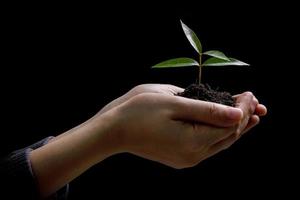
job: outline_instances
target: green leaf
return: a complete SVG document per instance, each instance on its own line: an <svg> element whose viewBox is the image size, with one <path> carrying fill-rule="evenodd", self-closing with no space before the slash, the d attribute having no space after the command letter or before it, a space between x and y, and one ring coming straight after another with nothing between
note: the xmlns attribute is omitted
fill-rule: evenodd
<svg viewBox="0 0 300 200"><path fill-rule="evenodd" d="M211 56L217 58L228 61L230 61L230 59L226 56L225 55L223 52L215 50L210 50L212 51L207 51L203 53L203 54Z"/></svg>
<svg viewBox="0 0 300 200"><path fill-rule="evenodd" d="M199 54L203 53L202 52L202 46L200 41L197 36L194 32L193 30L192 30L187 26L180 20L182 27L183 30L186 36L190 43Z"/></svg>
<svg viewBox="0 0 300 200"><path fill-rule="evenodd" d="M154 68L163 68L176 67L180 67L195 66L199 66L199 63L193 59L189 58L174 58L176 59L172 59L164 61L153 66L151 67Z"/></svg>
<svg viewBox="0 0 300 200"><path fill-rule="evenodd" d="M242 66L248 66L250 65L246 63L233 58L228 58L231 60L229 61L224 60L222 59L216 58L212 57L214 58L210 58L205 61L202 66L227 66L231 65Z"/></svg>

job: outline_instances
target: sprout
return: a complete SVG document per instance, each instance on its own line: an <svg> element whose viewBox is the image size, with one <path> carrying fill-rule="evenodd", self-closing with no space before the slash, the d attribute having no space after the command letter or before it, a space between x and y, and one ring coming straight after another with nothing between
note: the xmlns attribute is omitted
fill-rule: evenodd
<svg viewBox="0 0 300 200"><path fill-rule="evenodd" d="M199 55L199 60L197 61L191 58L184 58L186 57L170 59L159 63L151 67L154 68L162 68L179 67L198 66L199 70L198 85L201 83L202 67L207 66L226 66L230 65L243 66L249 66L249 64L245 63L234 58L230 58L220 51L216 50L213 50L202 52L202 47L201 43L199 39L193 30L191 29L181 21L180 20L182 28L186 36L190 43L197 52ZM210 58L209 58L204 61L202 59L203 55L210 56Z"/></svg>

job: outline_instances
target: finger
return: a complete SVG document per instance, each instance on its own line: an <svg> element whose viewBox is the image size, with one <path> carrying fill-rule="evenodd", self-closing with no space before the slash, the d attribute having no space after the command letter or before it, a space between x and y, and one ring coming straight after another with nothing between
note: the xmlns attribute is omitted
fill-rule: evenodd
<svg viewBox="0 0 300 200"><path fill-rule="evenodd" d="M265 116L267 113L267 108L262 104L258 104L255 110L255 114L259 116Z"/></svg>
<svg viewBox="0 0 300 200"><path fill-rule="evenodd" d="M259 102L255 96L253 96L253 101L254 105L256 105L254 113L259 116L263 116L267 114L267 109L263 104L259 104ZM242 100L238 97L242 97L240 96L244 95L244 93L242 94L240 94L233 96L236 100L236 101L240 101ZM248 93L247 91L246 93Z"/></svg>
<svg viewBox="0 0 300 200"><path fill-rule="evenodd" d="M241 94L236 96L235 95L236 101L236 107L240 108L243 112L243 118L240 123L237 130L236 134L240 136L241 136L243 131L247 126L249 122L249 120L253 114L257 106L258 102L254 96L251 92L245 92Z"/></svg>
<svg viewBox="0 0 300 200"><path fill-rule="evenodd" d="M263 104L259 104L259 103L258 99L254 96L253 95L253 100L256 105L255 111L254 113L259 116L263 116L267 114L267 109Z"/></svg>
<svg viewBox="0 0 300 200"><path fill-rule="evenodd" d="M245 92L242 94L237 96L236 99L236 104L238 108L242 109L243 113L247 115L247 114L249 115L254 113L258 101L255 101L254 98L253 94L250 92Z"/></svg>
<svg viewBox="0 0 300 200"><path fill-rule="evenodd" d="M259 116L255 115L252 115L246 127L242 132L242 135L249 131L251 129L258 124L260 120Z"/></svg>
<svg viewBox="0 0 300 200"><path fill-rule="evenodd" d="M239 123L243 116L241 109L223 105L215 103L197 100L190 99L182 97L176 97L176 99L173 103L173 119L175 120L190 121L198 123L203 123L221 127L229 127Z"/></svg>
<svg viewBox="0 0 300 200"><path fill-rule="evenodd" d="M258 105L259 103L258 99L254 96L253 97L253 101L256 102L254 103Z"/></svg>

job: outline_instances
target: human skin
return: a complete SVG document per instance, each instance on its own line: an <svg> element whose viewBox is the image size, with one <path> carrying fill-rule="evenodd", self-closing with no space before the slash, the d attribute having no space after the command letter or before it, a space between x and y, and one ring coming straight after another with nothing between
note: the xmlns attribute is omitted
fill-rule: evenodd
<svg viewBox="0 0 300 200"><path fill-rule="evenodd" d="M115 154L127 152L179 169L194 166L205 159L231 146L240 136L253 127L259 122L259 116L265 115L267 111L265 107L261 105L251 92L247 92L234 96L237 103L236 108L213 103L173 96L184 89L172 85L146 84L134 88L124 95L108 104L93 117L82 124L54 138L46 145L31 152L30 157L33 171L36 177L41 198L47 197L81 174L92 166Z"/></svg>

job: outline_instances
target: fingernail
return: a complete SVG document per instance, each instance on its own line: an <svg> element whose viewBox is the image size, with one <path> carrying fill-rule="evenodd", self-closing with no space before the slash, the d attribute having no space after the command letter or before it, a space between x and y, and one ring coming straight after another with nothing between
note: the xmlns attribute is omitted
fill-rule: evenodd
<svg viewBox="0 0 300 200"><path fill-rule="evenodd" d="M242 111L240 109L234 108L229 108L227 114L228 118L234 120L240 120L242 117Z"/></svg>

